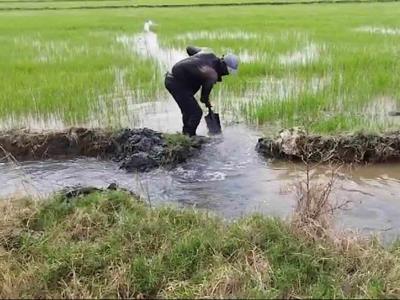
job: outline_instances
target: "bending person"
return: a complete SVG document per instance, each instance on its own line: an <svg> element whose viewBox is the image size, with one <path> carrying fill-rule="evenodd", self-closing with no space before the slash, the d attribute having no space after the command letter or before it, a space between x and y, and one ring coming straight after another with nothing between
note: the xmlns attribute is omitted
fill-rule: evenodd
<svg viewBox="0 0 400 300"><path fill-rule="evenodd" d="M211 107L209 96L215 83L222 81L222 77L236 72L238 68L238 58L232 54L228 54L219 59L214 53L204 53L198 48L189 46L186 50L189 57L180 61L173 66L172 71L167 73L165 79L165 86L177 103L182 113L183 128L182 133L186 135L192 136L196 135L196 130L200 122L202 115L202 111L194 96L201 88L201 94L200 101L206 105L206 107Z"/></svg>

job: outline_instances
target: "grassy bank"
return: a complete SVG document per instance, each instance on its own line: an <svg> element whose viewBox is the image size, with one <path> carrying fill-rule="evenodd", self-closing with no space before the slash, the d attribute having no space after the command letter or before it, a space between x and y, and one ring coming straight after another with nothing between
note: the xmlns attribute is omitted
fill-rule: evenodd
<svg viewBox="0 0 400 300"><path fill-rule="evenodd" d="M228 224L218 219L196 211L184 211L171 208L151 208L125 192L109 191L69 199L57 197L44 202L16 201L3 205L0 223L1 236L0 297L157 297L317 297L333 298L352 297L399 297L400 291L399 248L394 245L387 250L374 243L351 242L345 239L334 242L327 238L314 240L309 238L283 221L256 216L248 217L237 222Z"/></svg>

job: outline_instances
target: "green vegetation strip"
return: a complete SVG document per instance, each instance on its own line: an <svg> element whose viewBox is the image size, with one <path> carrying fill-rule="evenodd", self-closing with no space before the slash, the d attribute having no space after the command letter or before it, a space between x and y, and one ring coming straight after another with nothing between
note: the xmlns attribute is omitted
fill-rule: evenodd
<svg viewBox="0 0 400 300"><path fill-rule="evenodd" d="M166 207L152 208L129 194L120 191L96 192L75 198L56 197L44 202L18 201L3 203L0 224L0 298L99 298L133 297L192 298L196 297L283 298L376 298L400 296L400 247L395 245L385 249L376 243L356 242L342 238L334 242L328 239L311 239L283 221L259 216L251 216L232 223L227 223L203 213Z"/></svg>
<svg viewBox="0 0 400 300"><path fill-rule="evenodd" d="M0 7L0 10L6 11L10 10L56 10L63 9L61 10L70 9L102 9L125 8L174 8L197 7L207 7L230 6L244 6L279 5L299 5L322 4L335 4L358 3L374 3L399 2L399 0L320 0L312 1L314 0L304 1L277 1L257 2L218 2L210 3L212 2L196 3L177 3L155 4L126 4L122 3L109 5L98 4L94 1L88 1L86 5L72 6L64 5L69 2L58 2L43 0L45 1L35 1L31 2L25 1L20 2L25 5L28 3L34 4L38 3L51 3L56 6L37 6L7 7ZM0 5L3 3L18 3L13 1L0 1ZM95 0L98 1L111 1L109 0ZM60 3L64 3L65 4L59 7ZM79 0L71 0L74 2ZM115 0L110 0L117 2Z"/></svg>

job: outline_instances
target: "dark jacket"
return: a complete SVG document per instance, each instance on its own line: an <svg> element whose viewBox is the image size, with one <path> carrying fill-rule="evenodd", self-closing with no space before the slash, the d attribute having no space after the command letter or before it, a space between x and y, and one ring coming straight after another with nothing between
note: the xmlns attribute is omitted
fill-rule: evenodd
<svg viewBox="0 0 400 300"><path fill-rule="evenodd" d="M206 104L209 100L209 96L215 83L222 81L222 76L229 74L225 63L213 53L202 53L200 49L193 47L187 47L187 53L191 56L180 61L173 66L172 71L173 76L181 82L185 86L191 90L194 95L201 87L201 96L200 101Z"/></svg>

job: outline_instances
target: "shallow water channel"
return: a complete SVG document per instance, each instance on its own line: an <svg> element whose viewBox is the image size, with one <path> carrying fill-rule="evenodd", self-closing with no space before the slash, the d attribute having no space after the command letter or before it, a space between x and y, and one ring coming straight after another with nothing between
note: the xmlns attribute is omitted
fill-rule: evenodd
<svg viewBox="0 0 400 300"><path fill-rule="evenodd" d="M52 160L36 162L23 162L18 166L8 163L0 163L0 199L27 193L43 196L66 187L79 184L102 187L114 182L141 195L153 204L165 203L188 207L195 207L211 211L230 219L254 212L258 212L275 216L289 216L293 209L296 195L293 186L305 175L301 164L267 162L254 151L257 140L261 135L260 131L242 124L225 125L223 136L215 139L205 147L199 156L172 170L159 169L146 173L136 174L128 173L118 168L117 164L110 162L93 159L79 159L59 161ZM387 164L340 170L334 192L333 199L342 201L351 200L349 209L339 212L336 223L339 228L347 228L358 229L366 233L372 232L380 234L386 241L395 238L400 230L400 202L398 196L400 188L400 165ZM162 108L158 103L154 108L156 112L143 119L140 125L163 131L175 132L180 128L179 110L170 99ZM322 167L317 170L319 180L329 177L329 168ZM199 129L199 135L207 132L203 121Z"/></svg>

